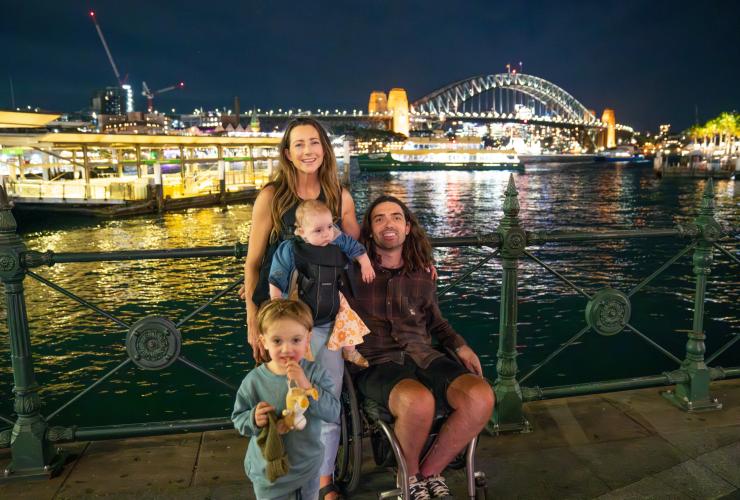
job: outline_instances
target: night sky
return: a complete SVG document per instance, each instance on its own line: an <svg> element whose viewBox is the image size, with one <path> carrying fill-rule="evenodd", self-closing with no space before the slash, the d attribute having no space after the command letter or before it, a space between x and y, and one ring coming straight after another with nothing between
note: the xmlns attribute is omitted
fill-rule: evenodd
<svg viewBox="0 0 740 500"><path fill-rule="evenodd" d="M377 0L355 1L190 1L120 0L96 1L50 0L2 1L0 40L3 55L0 73L0 107L11 107L11 77L17 106L30 105L53 111L75 111L88 107L92 90L117 83L87 11L94 9L122 75L126 73L137 94L137 108L144 108L145 100L139 95L143 79L155 90L184 80L187 88L161 95L156 107L185 113L197 108L232 107L233 97L239 95L243 108L315 108L366 109L370 90L404 87L411 101L454 81L471 76L504 72L506 63L524 63L524 72L542 77L563 88L599 115L605 106L615 108L617 121L642 130L656 130L659 123L672 123L675 131L693 124L697 107L699 122L725 111L740 110L740 1L591 1L577 2L549 1Z"/></svg>

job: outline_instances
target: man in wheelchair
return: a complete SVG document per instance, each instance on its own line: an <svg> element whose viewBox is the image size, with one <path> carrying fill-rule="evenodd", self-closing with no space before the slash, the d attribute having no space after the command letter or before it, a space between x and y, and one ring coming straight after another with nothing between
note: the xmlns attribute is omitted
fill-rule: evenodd
<svg viewBox="0 0 740 500"><path fill-rule="evenodd" d="M356 387L362 395L388 408L394 419L394 431L406 461L406 470L409 478L408 490L410 499L449 498L450 492L441 473L447 466L485 426L493 411L494 395L488 383L483 379L479 358L441 314L436 297L436 287L433 277L432 249L428 238L415 217L402 201L390 196L381 196L372 203L365 214L360 240L365 245L376 272L376 279L371 283L351 279L350 304L360 315L371 331L357 348L371 365L356 376ZM452 410L430 449L422 460L421 453L430 433L436 409L442 402ZM464 366L453 361L433 346L433 336L444 347L455 352Z"/></svg>

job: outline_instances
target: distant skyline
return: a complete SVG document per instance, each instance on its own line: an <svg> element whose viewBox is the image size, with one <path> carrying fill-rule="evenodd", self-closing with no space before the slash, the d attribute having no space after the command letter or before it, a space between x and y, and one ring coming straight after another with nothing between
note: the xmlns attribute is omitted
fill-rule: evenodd
<svg viewBox="0 0 740 500"><path fill-rule="evenodd" d="M190 112L195 108L232 107L234 96L239 96L242 108L366 109L370 91L404 87L412 101L450 83L471 76L506 72L505 65L523 63L523 72L539 76L563 88L599 116L605 107L615 108L617 121L640 130L656 131L660 123L671 123L675 131L685 129L698 119L701 123L723 111L740 110L740 2L728 0L700 2L671 1L569 2L531 1L404 1L400 0L279 2L250 0L230 3L193 1L99 1L5 0L0 21L0 44L3 48L3 69L0 73L0 108L11 108L11 78L17 107L36 106L49 111L77 111L89 107L93 90L118 84L88 13L94 9L118 68L134 89L137 109L144 110L147 99L140 94L143 80L154 90L184 81L186 87L155 98L156 108L165 111Z"/></svg>

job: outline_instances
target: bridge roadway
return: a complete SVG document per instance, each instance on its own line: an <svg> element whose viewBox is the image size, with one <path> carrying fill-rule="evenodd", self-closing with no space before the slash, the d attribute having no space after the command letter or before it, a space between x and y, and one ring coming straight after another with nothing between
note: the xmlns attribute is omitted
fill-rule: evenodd
<svg viewBox="0 0 740 500"><path fill-rule="evenodd" d="M689 414L678 410L659 395L660 388L645 389L526 403L526 413L534 429L532 433L482 437L477 453L478 469L485 472L489 481L488 498L554 499L587 498L611 499L640 498L701 499L740 498L740 379L712 382L712 392L725 404L722 411ZM253 493L242 468L247 441L231 430L172 436L79 443L65 447L79 454L79 459L67 465L60 476L50 480L0 482L0 498L46 500L107 498L116 499L254 499ZM393 486L393 474L376 467L372 461L369 443L364 443L363 475L360 488L351 498L360 500L376 498L376 492ZM460 471L448 474L455 498L465 498L464 477ZM10 450L1 450L0 463L8 463Z"/></svg>

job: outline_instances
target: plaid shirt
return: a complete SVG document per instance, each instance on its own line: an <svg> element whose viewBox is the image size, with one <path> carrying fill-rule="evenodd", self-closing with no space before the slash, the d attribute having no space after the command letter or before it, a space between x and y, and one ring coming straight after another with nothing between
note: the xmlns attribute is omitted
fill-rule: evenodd
<svg viewBox="0 0 740 500"><path fill-rule="evenodd" d="M460 347L466 344L464 339L456 332L442 315L438 305L436 294L436 285L428 272L419 271L407 274L397 270L388 270L373 263L376 274L374 281L368 284L361 280L357 266L351 266L351 286L354 296L346 294L350 305L361 317L371 332L363 338L364 342L356 346L359 352L373 365L392 361L402 365L406 354L421 368L427 368L433 360L444 355L432 346L432 336L436 337L441 345L453 349Z"/></svg>

